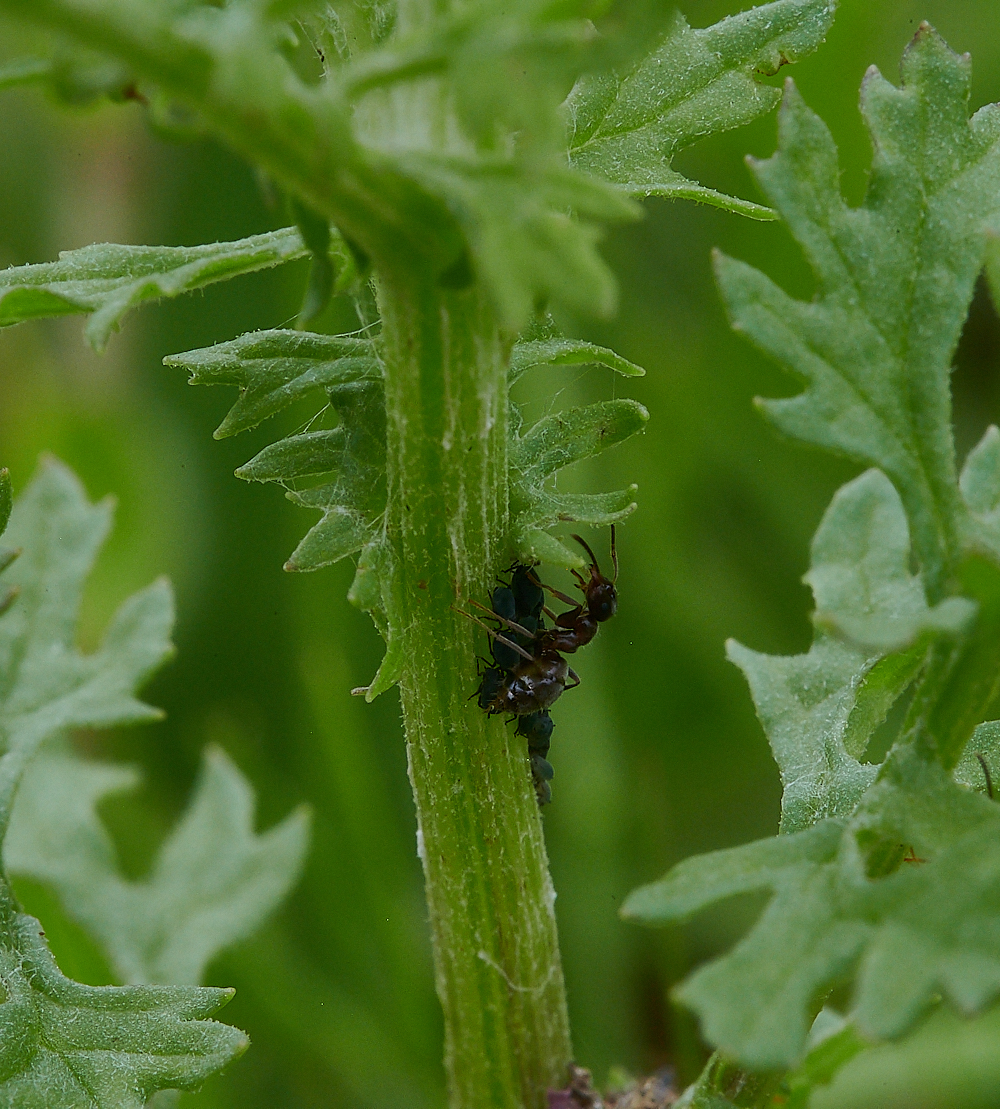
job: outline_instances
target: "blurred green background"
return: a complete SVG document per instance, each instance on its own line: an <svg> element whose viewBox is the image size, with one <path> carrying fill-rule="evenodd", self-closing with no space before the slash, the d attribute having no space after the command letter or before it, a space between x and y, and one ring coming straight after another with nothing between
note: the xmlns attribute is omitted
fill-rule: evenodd
<svg viewBox="0 0 1000 1109"><path fill-rule="evenodd" d="M239 990L224 1017L249 1031L254 1046L244 1059L182 1103L194 1107L443 1106L439 1016L431 978L415 833L395 692L368 706L348 694L375 673L382 645L369 620L344 600L353 570L347 563L313 575L284 575L280 565L313 519L268 488L234 480L232 470L277 436L275 426L218 443L210 435L234 397L230 390L190 390L161 357L294 319L307 271L297 265L239 280L132 315L102 358L84 347L79 318L29 324L0 334L0 459L23 487L43 450L53 452L79 472L91 496L117 495L117 526L86 599L82 634L92 646L117 602L161 572L172 577L178 596L177 657L152 684L147 699L168 711L160 725L83 738L91 752L144 766L147 786L105 808L128 874L138 876L186 801L206 741L220 741L255 783L264 827L305 799L316 809L314 843L304 878L287 905L261 933L216 961L209 980ZM613 346L649 371L627 389L653 413L648 432L574 477L592 491L640 482L640 510L620 529L621 610L578 662L584 685L556 711L554 804L545 812L577 1055L601 1080L615 1063L637 1072L672 1061L689 1080L703 1057L695 1026L666 1000L670 985L741 932L754 905L731 906L671 932L644 932L617 920L625 892L688 855L775 832L779 781L740 674L723 659L726 636L774 653L804 651L810 640L805 572L810 537L834 489L858 469L774 435L752 409L752 396L793 394L796 384L728 331L709 269L712 246L753 262L798 296L811 295L811 275L782 225L754 223L688 204L649 202L645 221L609 234L605 253L621 278L621 309L614 321L564 320L571 331ZM0 265L39 262L94 241L188 244L239 237L285 224L248 167L212 143L168 144L151 133L137 105L70 113L53 106L36 90L4 94L0 116ZM870 63L895 81L901 52L922 18L934 23L954 49L974 54L974 106L1000 98L1000 15L995 0L844 0L827 45L792 71L808 103L826 119L840 147L844 189L855 204L863 194L870 147L857 110L858 85ZM962 454L1000 414L1000 322L980 289L956 360L956 428ZM749 128L700 144L677 167L714 187L758 198L741 156L772 153L774 116ZM41 915L65 972L92 983L109 980L100 956L41 888L22 886L28 906ZM561 369L526 381L520 397L531 414L625 391L606 371ZM699 27L741 8L739 2L689 0L685 15Z"/></svg>

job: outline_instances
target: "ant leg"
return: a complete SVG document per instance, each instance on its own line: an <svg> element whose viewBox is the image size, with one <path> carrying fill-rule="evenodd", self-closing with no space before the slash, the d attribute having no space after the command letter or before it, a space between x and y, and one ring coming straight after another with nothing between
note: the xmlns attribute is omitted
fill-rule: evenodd
<svg viewBox="0 0 1000 1109"><path fill-rule="evenodd" d="M614 570L613 585L617 580L619 568L616 546L616 532L615 525L611 524L611 554Z"/></svg>
<svg viewBox="0 0 1000 1109"><path fill-rule="evenodd" d="M548 585L542 585L542 588L546 590L558 600L575 608L580 607L577 600Z"/></svg>
<svg viewBox="0 0 1000 1109"><path fill-rule="evenodd" d="M452 605L452 609L478 625L485 631L495 640L511 648L525 659L529 661L533 661L533 656L517 644L506 638L500 634L473 615L464 611L456 606Z"/></svg>
<svg viewBox="0 0 1000 1109"><path fill-rule="evenodd" d="M977 752L976 757L981 766L985 780L988 796L991 801L994 797L993 784L989 767L984 755Z"/></svg>
<svg viewBox="0 0 1000 1109"><path fill-rule="evenodd" d="M511 630L530 639L534 639L536 635L519 624L502 616L478 602L470 598L469 603L487 613L492 617Z"/></svg>
<svg viewBox="0 0 1000 1109"><path fill-rule="evenodd" d="M570 678L574 680L572 685L565 685L564 689L568 690L574 688L580 684L581 684L581 680L572 668L569 668L567 673Z"/></svg>
<svg viewBox="0 0 1000 1109"><path fill-rule="evenodd" d="M557 601L562 601L563 604L571 604L575 610L581 608L572 597L567 597L567 594L563 593L556 589L533 577L529 574L530 580L540 589L548 590ZM555 618L555 613L545 609L545 611L553 621ZM581 577L580 582L584 581Z"/></svg>

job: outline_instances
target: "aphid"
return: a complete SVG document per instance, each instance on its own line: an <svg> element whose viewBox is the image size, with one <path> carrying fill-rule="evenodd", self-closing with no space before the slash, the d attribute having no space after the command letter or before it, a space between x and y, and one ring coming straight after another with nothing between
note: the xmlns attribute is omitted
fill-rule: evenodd
<svg viewBox="0 0 1000 1109"><path fill-rule="evenodd" d="M575 602L573 598L550 587L545 587L554 596L565 603L573 605L572 609L555 616L555 626L542 636L544 648L566 653L573 653L590 642L597 633L599 625L614 616L617 610L617 595L615 585L618 574L615 528L611 526L611 555L614 568L614 578L609 580L601 572L595 555L583 538L577 535L572 536L584 549L590 557L589 580L577 571L572 571L585 598L582 603Z"/></svg>

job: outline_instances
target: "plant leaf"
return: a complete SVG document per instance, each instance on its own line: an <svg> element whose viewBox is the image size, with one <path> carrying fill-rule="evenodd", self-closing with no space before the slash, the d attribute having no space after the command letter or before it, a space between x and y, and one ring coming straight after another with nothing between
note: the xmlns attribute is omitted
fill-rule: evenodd
<svg viewBox="0 0 1000 1109"><path fill-rule="evenodd" d="M96 350L102 349L129 309L146 300L179 295L231 277L270 267L304 256L307 252L296 228L287 228L231 242L192 247L154 247L99 244L61 253L59 261L11 268L0 272L0 327L30 319L78 313L92 313L86 328L87 339Z"/></svg>
<svg viewBox="0 0 1000 1109"><path fill-rule="evenodd" d="M222 949L251 934L287 894L298 876L308 842L308 814L301 809L261 836L253 833L254 795L248 782L221 749L213 746L205 751L203 770L186 814L165 842L146 879L131 883L118 873L113 846L95 808L106 795L136 786L138 777L131 768L83 760L69 753L42 753L28 770L19 792L3 853L7 871L48 883L55 889L68 913L102 945L119 979L127 983L198 984L209 961Z"/></svg>
<svg viewBox="0 0 1000 1109"><path fill-rule="evenodd" d="M636 487L609 494L560 494L545 485L546 479L568 465L599 453L643 430L648 417L646 409L636 401L621 399L569 410L543 418L522 436L517 435L515 420L510 448L510 503L513 520L513 542L518 558L528 563L543 561L574 569L586 565L581 556L541 530L558 522L582 522L605 525L622 519L635 509L634 495Z"/></svg>
<svg viewBox="0 0 1000 1109"><path fill-rule="evenodd" d="M245 1050L249 1043L242 1032L207 1019L233 996L230 989L157 986L94 987L74 983L60 973L44 942L38 921L21 913L7 919L0 942L0 976L5 994L2 1045L0 1052L0 1099L10 1106L44 1106L48 1109L140 1109L157 1090L194 1088Z"/></svg>
<svg viewBox="0 0 1000 1109"><path fill-rule="evenodd" d="M73 727L100 727L155 718L159 713L136 698L135 689L170 653L169 635L173 616L169 587L160 581L121 606L96 653L84 656L74 646L76 616L83 584L110 524L110 503L89 505L77 479L58 462L48 460L13 507L7 534L24 552L7 572L19 591L0 624L0 838L7 834L13 800L28 766L42 742ZM0 1009L0 1102L12 1105L44 1105L48 1109L141 1107L157 1090L194 1087L247 1047L246 1037L237 1030L205 1020L231 997L233 991L187 987L88 987L71 982L60 973L46 947L38 923L17 911L6 877L0 875L0 985L4 1002Z"/></svg>
<svg viewBox="0 0 1000 1109"><path fill-rule="evenodd" d="M697 200L759 219L775 218L773 212L764 206L722 194L690 180L669 167L675 155L701 137L738 127L775 107L780 98L778 91L757 81L759 74L771 74L819 46L831 26L836 5L835 0L779 0L730 17L704 30L692 30L678 12L658 48L627 71L581 79L567 101L570 124L570 157L574 166L623 186L631 195L676 197Z"/></svg>
<svg viewBox="0 0 1000 1109"><path fill-rule="evenodd" d="M812 303L794 301L756 269L719 257L718 277L734 326L808 383L805 392L791 399L760 401L763 410L784 432L879 466L893 480L905 505L917 557L931 597L936 600L958 561L957 521L961 518L952 442L949 385L950 364L984 256L986 223L1000 213L1000 109L988 105L968 120L969 60L952 53L930 26L923 24L903 58L903 87L896 89L872 69L862 85L862 109L875 149L867 197L861 209L848 209L840 194L836 151L830 134L789 83L779 118L779 153L754 167L759 182L803 247L818 279L819 293Z"/></svg>
<svg viewBox="0 0 1000 1109"><path fill-rule="evenodd" d="M624 915L649 924L677 920L731 893L766 889L773 897L751 932L729 953L700 969L679 988L677 996L701 1014L708 1038L749 1067L763 1070L792 1067L802 1058L813 1000L841 982L854 980L854 1018L860 1035L875 1040L899 1037L910 1029L940 993L965 1015L980 1011L1000 993L1000 929L994 907L1000 892L1000 811L991 802L954 784L939 765L923 760L911 748L899 748L850 820L823 822L801 832L684 861L658 883L633 892L623 908ZM901 845L894 870L868 875L891 845ZM921 861L907 865L901 857L908 846Z"/></svg>
<svg viewBox="0 0 1000 1109"><path fill-rule="evenodd" d="M645 370L609 349L584 341L555 336L542 339L520 339L513 347L507 379L512 386L527 370L544 365L602 365L624 376L631 377L645 376Z"/></svg>
<svg viewBox="0 0 1000 1109"><path fill-rule="evenodd" d="M948 597L932 608L928 606L921 576L909 573L910 539L905 512L897 491L881 471L872 469L841 488L834 497L812 542L812 567L804 579L813 589L816 602L815 623L839 633L868 653L883 655L908 647L924 632L959 635L975 617L976 605L965 597Z"/></svg>
<svg viewBox="0 0 1000 1109"><path fill-rule="evenodd" d="M241 395L214 434L216 438L224 438L254 427L310 392L356 381L381 379L381 365L371 340L353 336L317 334L290 330L268 330L248 333L233 340L164 358L164 365L189 371L189 385L237 385Z"/></svg>

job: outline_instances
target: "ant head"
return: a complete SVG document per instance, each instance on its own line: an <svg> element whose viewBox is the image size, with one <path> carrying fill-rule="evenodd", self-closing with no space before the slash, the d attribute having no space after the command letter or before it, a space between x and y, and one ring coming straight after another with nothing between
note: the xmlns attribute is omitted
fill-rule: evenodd
<svg viewBox="0 0 1000 1109"><path fill-rule="evenodd" d="M614 616L617 610L617 595L614 583L599 575L592 579L587 591L587 606L591 618L598 622L603 622Z"/></svg>
<svg viewBox="0 0 1000 1109"><path fill-rule="evenodd" d="M615 529L613 524L611 530L611 551L614 568L614 579L609 581L601 572L595 555L587 543L578 535L572 536L585 550L592 560L589 567L590 581L585 581L581 576L577 575L580 586L585 595L587 607L591 618L598 622L603 622L614 616L617 610L617 596L615 586L618 574L618 563L615 538Z"/></svg>

